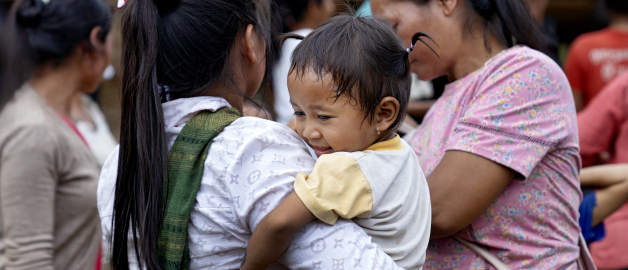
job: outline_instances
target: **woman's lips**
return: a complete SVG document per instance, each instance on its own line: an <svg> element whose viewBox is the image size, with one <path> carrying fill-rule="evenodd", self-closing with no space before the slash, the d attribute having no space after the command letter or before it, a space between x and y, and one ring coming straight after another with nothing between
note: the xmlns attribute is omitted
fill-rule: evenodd
<svg viewBox="0 0 628 270"><path fill-rule="evenodd" d="M333 153L333 151L331 147L319 147L314 146L311 148L313 148L315 153L319 158L321 155Z"/></svg>

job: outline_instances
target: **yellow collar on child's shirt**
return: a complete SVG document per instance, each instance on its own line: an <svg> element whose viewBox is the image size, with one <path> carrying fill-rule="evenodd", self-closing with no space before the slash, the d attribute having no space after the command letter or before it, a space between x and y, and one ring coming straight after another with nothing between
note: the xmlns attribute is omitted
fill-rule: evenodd
<svg viewBox="0 0 628 270"><path fill-rule="evenodd" d="M394 135L396 136L392 139L374 144L367 148L366 150L378 151L393 150L400 150L403 148L403 144L401 143L401 139L399 135Z"/></svg>

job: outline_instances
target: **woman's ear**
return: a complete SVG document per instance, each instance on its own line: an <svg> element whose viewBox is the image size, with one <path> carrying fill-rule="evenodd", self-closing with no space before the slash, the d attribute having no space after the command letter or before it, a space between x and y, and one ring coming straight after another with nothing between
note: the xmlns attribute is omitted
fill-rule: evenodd
<svg viewBox="0 0 628 270"><path fill-rule="evenodd" d="M240 51L243 59L253 65L257 65L264 57L263 52L265 52L265 45L262 39L258 35L253 25L248 25L245 30L243 38L240 47Z"/></svg>
<svg viewBox="0 0 628 270"><path fill-rule="evenodd" d="M375 115L375 119L378 125L381 130L388 130L397 119L399 113L400 107L399 101L395 98L391 97L384 97L380 102L376 110Z"/></svg>
<svg viewBox="0 0 628 270"><path fill-rule="evenodd" d="M101 40L102 33L103 29L99 26L95 26L91 31L89 37L89 43L82 47L80 51L82 60L84 64L83 69L90 69L103 70L109 63L111 56L111 45L109 36L107 36L105 40Z"/></svg>
<svg viewBox="0 0 628 270"><path fill-rule="evenodd" d="M104 30L99 26L93 28L90 33L88 43L83 43L85 44L76 48L79 56L79 65L76 67L81 75L81 91L91 93L102 79L103 73L105 69L110 63L111 56L112 52L110 36L108 34L103 42L101 38Z"/></svg>
<svg viewBox="0 0 628 270"><path fill-rule="evenodd" d="M454 12L457 6L459 1L457 0L439 0L439 6L442 10L444 15L447 17L448 17L455 13Z"/></svg>
<svg viewBox="0 0 628 270"><path fill-rule="evenodd" d="M107 41L102 41L100 38L101 34L103 30L101 26L95 26L91 31L89 37L89 44L92 50L92 55L89 56L93 58L95 58L94 54L102 54L106 52L107 46Z"/></svg>

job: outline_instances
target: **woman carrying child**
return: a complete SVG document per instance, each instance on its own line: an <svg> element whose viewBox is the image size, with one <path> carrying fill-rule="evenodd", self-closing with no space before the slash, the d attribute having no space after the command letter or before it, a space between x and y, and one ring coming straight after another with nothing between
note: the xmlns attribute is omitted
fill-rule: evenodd
<svg viewBox="0 0 628 270"><path fill-rule="evenodd" d="M430 110L411 143L427 176L432 204L432 238L427 250L425 269L489 269L489 264L452 236L479 244L513 269L575 269L578 256L578 208L582 197L577 176L581 166L579 154L577 121L573 99L568 81L558 65L539 51L541 36L523 0L371 0L374 15L384 17L394 25L402 41L409 42L412 35L418 31L429 33L440 47L436 48L440 59L421 46L408 55L412 71L425 81L447 74L451 81L443 95Z"/></svg>
<svg viewBox="0 0 628 270"><path fill-rule="evenodd" d="M112 245L112 264L115 269L239 269L244 260L246 248L252 233L260 221L292 192L294 180L298 173L312 171L314 161L300 137L284 125L253 117L241 117L242 104L257 92L264 76L270 39L270 7L267 1L253 0L129 0L123 10L122 29L123 35L122 120L121 143L119 149L113 152L104 165L98 189L98 203L105 240ZM377 246L361 228L351 221L339 221L332 227L319 221L310 223L294 237L293 244L272 268L309 269L358 268L369 269L399 269L392 259Z"/></svg>

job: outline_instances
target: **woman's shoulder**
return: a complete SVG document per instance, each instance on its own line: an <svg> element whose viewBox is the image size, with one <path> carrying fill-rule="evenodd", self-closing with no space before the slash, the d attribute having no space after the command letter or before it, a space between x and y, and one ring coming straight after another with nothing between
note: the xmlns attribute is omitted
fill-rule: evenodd
<svg viewBox="0 0 628 270"><path fill-rule="evenodd" d="M543 53L525 46L516 46L500 53L486 65L483 74L481 74L481 83L484 90L489 91L496 88L503 88L507 90L513 89L518 91L510 92L508 96L515 98L523 96L528 97L534 97L534 99L560 99L566 102L572 102L573 99L569 82L565 74L557 63Z"/></svg>
<svg viewBox="0 0 628 270"><path fill-rule="evenodd" d="M38 151L44 150L48 151L56 147L59 138L62 137L62 132L57 125L59 123L52 117L57 117L56 113L46 105L44 101L38 96L34 90L23 87L16 92L13 98L5 107L0 114L0 148L8 144L19 145L23 147L28 147ZM21 143L26 139L29 143Z"/></svg>
<svg viewBox="0 0 628 270"><path fill-rule="evenodd" d="M566 80L567 78L561 67L552 58L541 52L526 46L518 45L507 50L499 57L498 61L494 61L491 69L498 69L506 67L513 67L510 69L520 72L533 69L543 69L547 72L553 75L558 75Z"/></svg>
<svg viewBox="0 0 628 270"><path fill-rule="evenodd" d="M537 50L522 45L518 45L503 51L495 60L488 64L490 70L500 69L507 65L515 67L521 70L539 67L549 68L555 72L559 71L562 75L562 70L558 64L555 61L545 54Z"/></svg>
<svg viewBox="0 0 628 270"><path fill-rule="evenodd" d="M273 144L280 146L290 147L299 146L295 149L303 148L307 153L307 149L305 144L302 140L295 132L285 125L275 122L255 117L241 117L223 130L217 139L220 143L225 140L237 141L236 148L240 148L244 146L251 147L255 147L256 145L263 150Z"/></svg>
<svg viewBox="0 0 628 270"><path fill-rule="evenodd" d="M54 115L54 111L48 107L43 99L28 85L24 85L16 92L10 102L6 104L6 105L0 114L0 124L3 130L14 128L29 128L38 129L38 127L49 126L52 124L49 118Z"/></svg>

